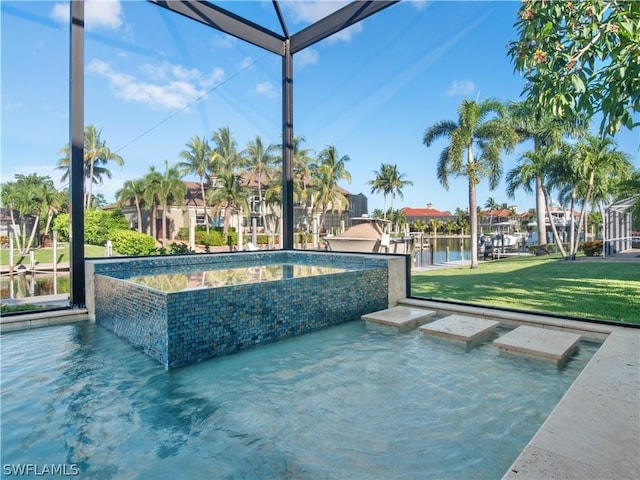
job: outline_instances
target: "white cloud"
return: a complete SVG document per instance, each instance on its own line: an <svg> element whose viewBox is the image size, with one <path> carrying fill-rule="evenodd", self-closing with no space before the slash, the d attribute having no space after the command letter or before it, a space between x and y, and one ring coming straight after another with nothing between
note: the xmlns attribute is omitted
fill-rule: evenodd
<svg viewBox="0 0 640 480"><path fill-rule="evenodd" d="M241 71L242 70L247 69L253 65L254 61L251 57L245 57L240 64Z"/></svg>
<svg viewBox="0 0 640 480"><path fill-rule="evenodd" d="M314 1L292 2L286 2L282 5L291 13L294 22L299 23L312 24L321 19L345 6L351 2L339 0L341 1ZM349 41L354 34L359 33L362 29L362 23L357 23L348 28L337 33L328 38L328 42Z"/></svg>
<svg viewBox="0 0 640 480"><path fill-rule="evenodd" d="M267 81L268 82L262 82L257 84L255 88L255 93L266 96L266 97L273 98L277 97L278 95L274 86L272 83Z"/></svg>
<svg viewBox="0 0 640 480"><path fill-rule="evenodd" d="M463 96L470 95L476 91L476 87L474 83L468 80L457 81L453 80L445 95L452 96Z"/></svg>
<svg viewBox="0 0 640 480"><path fill-rule="evenodd" d="M319 56L318 51L310 47L296 53L294 57L294 66L300 68L309 65L317 63Z"/></svg>
<svg viewBox="0 0 640 480"><path fill-rule="evenodd" d="M218 47L229 48L233 47L237 42L236 38L232 36L225 33L220 32L216 32L217 34L213 40L213 45Z"/></svg>
<svg viewBox="0 0 640 480"><path fill-rule="evenodd" d="M210 88L221 81L224 76L223 70L215 67L210 74L206 75L196 69L188 69L180 65L176 65L165 62L160 65L142 65L141 70L146 79L142 80L133 76L116 71L110 63L94 58L87 66L87 72L97 74L106 78L117 96L131 102L146 104L154 108L180 109L207 93Z"/></svg>
<svg viewBox="0 0 640 480"><path fill-rule="evenodd" d="M424 11L432 2L429 0L408 0L408 2L407 3L417 10L420 11Z"/></svg>
<svg viewBox="0 0 640 480"><path fill-rule="evenodd" d="M123 15L121 2L118 0L85 0L85 27L87 30L108 29L117 29L123 24ZM55 20L61 23L69 23L69 2L55 3L50 16Z"/></svg>

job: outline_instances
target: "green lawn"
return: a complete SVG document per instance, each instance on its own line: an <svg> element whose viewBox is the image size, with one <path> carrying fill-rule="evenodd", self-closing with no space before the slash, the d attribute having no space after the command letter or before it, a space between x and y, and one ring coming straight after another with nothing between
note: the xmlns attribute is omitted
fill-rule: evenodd
<svg viewBox="0 0 640 480"><path fill-rule="evenodd" d="M34 250L36 263L53 263L53 252L52 248L39 248ZM104 255L105 248L101 246L85 245L85 257L103 257ZM62 243L58 245L56 255L59 262L69 262L69 248L68 243ZM14 253L14 261L16 265L23 264L29 266L29 255L23 256ZM0 264L4 265L8 265L9 261L9 249L0 249Z"/></svg>
<svg viewBox="0 0 640 480"><path fill-rule="evenodd" d="M597 259L593 261L563 261L553 257L521 257L482 263L476 270L465 267L455 267L423 272L413 272L412 277L412 296L434 299L442 299L550 313L581 318L598 319L628 323L640 323L640 264L631 262L608 262Z"/></svg>

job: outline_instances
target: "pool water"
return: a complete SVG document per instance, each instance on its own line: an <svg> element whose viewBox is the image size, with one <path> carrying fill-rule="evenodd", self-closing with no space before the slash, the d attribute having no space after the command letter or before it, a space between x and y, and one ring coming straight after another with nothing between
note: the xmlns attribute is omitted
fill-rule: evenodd
<svg viewBox="0 0 640 480"><path fill-rule="evenodd" d="M2 334L2 464L76 464L81 478L110 479L186 478L265 479L375 479L500 478L539 427L598 347L582 341L576 354L562 370L545 363L500 356L490 342L465 352L460 347L430 339L417 331L399 334L367 328L364 322L357 321L167 372L152 360L100 326L91 323Z"/></svg>
<svg viewBox="0 0 640 480"><path fill-rule="evenodd" d="M291 264L275 264L262 266L219 268L202 271L194 271L187 273L172 272L172 273L135 276L126 279L131 282L165 292L175 292L190 289L209 288L279 280L340 273L347 271L343 268L327 267L311 265Z"/></svg>

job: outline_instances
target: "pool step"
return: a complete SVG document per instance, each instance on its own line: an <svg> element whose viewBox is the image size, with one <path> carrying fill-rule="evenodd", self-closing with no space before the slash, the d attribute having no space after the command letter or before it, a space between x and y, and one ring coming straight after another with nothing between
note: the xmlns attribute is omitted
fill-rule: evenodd
<svg viewBox="0 0 640 480"><path fill-rule="evenodd" d="M425 323L431 317L437 312L420 308L414 308L403 306L397 306L391 308L363 315L361 318L368 322L395 328L401 332L407 331Z"/></svg>
<svg viewBox="0 0 640 480"><path fill-rule="evenodd" d="M506 353L523 356L527 356L555 362L558 365L562 365L573 353L581 336L577 334L542 328L527 326L520 326L495 340L493 344L498 347L501 353Z"/></svg>
<svg viewBox="0 0 640 480"><path fill-rule="evenodd" d="M425 325L421 326L420 330L425 334L442 338L463 344L466 348L480 342L492 334L501 322L462 315L453 314Z"/></svg>

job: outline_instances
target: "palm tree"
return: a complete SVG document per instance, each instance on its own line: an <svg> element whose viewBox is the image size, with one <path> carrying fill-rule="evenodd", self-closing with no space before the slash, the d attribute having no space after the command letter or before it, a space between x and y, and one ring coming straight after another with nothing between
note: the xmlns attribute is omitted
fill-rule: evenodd
<svg viewBox="0 0 640 480"><path fill-rule="evenodd" d="M258 199L262 224L265 225L265 221L266 207L263 203L263 185L265 181L273 176L273 170L276 160L276 152L280 146L271 144L265 146L260 136L256 136L255 140L248 142L247 147L242 153L248 175L247 182L255 181L257 183L258 195Z"/></svg>
<svg viewBox="0 0 640 480"><path fill-rule="evenodd" d="M308 207L312 213L314 208L313 202L314 198L310 193L307 187L311 179L312 173L315 167L315 159L312 155L312 149L302 148L302 144L306 139L302 136L298 136L293 138L293 165L294 187L294 195L296 195L299 203ZM311 205L306 205L309 200Z"/></svg>
<svg viewBox="0 0 640 480"><path fill-rule="evenodd" d="M616 143L609 137L597 137L589 135L572 149L572 154L568 156L569 161L566 165L566 183L560 190L560 198L569 196L572 205L571 210L573 212L573 204L577 201L582 204L576 233L579 237L586 221L586 209L589 203L595 199L597 203L613 197L616 185L623 181L630 179L633 167L627 155L616 150ZM574 240L574 229L572 224L570 259L575 259L577 253L579 242Z"/></svg>
<svg viewBox="0 0 640 480"><path fill-rule="evenodd" d="M165 172L159 182L156 192L162 213L162 245L165 246L167 235L167 209L169 205L179 205L183 203L186 192L186 187L181 178L179 170L177 166L169 167L168 163L165 159Z"/></svg>
<svg viewBox="0 0 640 480"><path fill-rule="evenodd" d="M490 225L493 225L493 212L498 209L498 204L494 198L490 196L486 202L485 201L484 208L488 210L490 214Z"/></svg>
<svg viewBox="0 0 640 480"><path fill-rule="evenodd" d="M539 184L541 187L541 193L544 206L544 212L550 212L549 191L554 181L552 171L552 166L561 162L561 157L555 146L545 146L539 149L527 152L521 155L518 161L518 165L507 173L506 178L507 194L509 198L513 198L517 189L521 188L527 193L531 194ZM561 254L566 258L566 253L562 241L559 236L555 223L549 215L550 225L554 238ZM543 244L542 239L539 237L540 246L546 244L546 238Z"/></svg>
<svg viewBox="0 0 640 480"><path fill-rule="evenodd" d="M120 156L113 152L106 146L106 142L100 138L101 130L99 132L94 125L86 125L84 132L84 177L85 181L84 190L84 208L86 209L90 207L92 203L92 189L94 184L103 184L103 177L111 178L111 172L106 166L108 162L114 162L119 166L124 165L124 160ZM58 160L57 168L64 171L60 181L64 182L68 179L70 164L70 152L68 144L58 152L64 156Z"/></svg>
<svg viewBox="0 0 640 480"><path fill-rule="evenodd" d="M116 192L116 198L119 203L123 205L129 202L133 202L136 208L137 222L137 231L142 234L142 222L141 205L144 201L145 189L146 187L143 179L136 180L129 180L125 181L122 188Z"/></svg>
<svg viewBox="0 0 640 480"><path fill-rule="evenodd" d="M434 237L437 237L437 232L439 228L443 225L443 223L440 219L431 218L428 223L430 229Z"/></svg>
<svg viewBox="0 0 640 480"><path fill-rule="evenodd" d="M207 208L205 188L205 181L211 168L211 149L206 139L194 136L184 145L188 148L179 153L180 157L184 160L176 165L182 175L189 174L195 174L198 176L201 196L203 203L206 230L209 234L209 224L207 212Z"/></svg>
<svg viewBox="0 0 640 480"><path fill-rule="evenodd" d="M382 163L379 171L374 170L373 172L375 176L374 180L367 181L367 184L371 185L371 194L379 193L383 193L383 216L386 220L386 200L389 193L389 182L386 180L389 176L388 170L391 165Z"/></svg>
<svg viewBox="0 0 640 480"><path fill-rule="evenodd" d="M212 206L215 213L219 215L224 210L223 236L226 238L228 234L228 229L232 212L242 210L249 212L248 198L251 192L248 188L241 185L235 175L230 172L223 172L218 176L216 186L208 192L208 201Z"/></svg>
<svg viewBox="0 0 640 480"><path fill-rule="evenodd" d="M214 174L221 173L235 173L240 166L241 162L241 158L237 150L237 142L231 133L228 126L222 127L212 134L212 139L215 144L213 149L211 158L212 164L212 169Z"/></svg>
<svg viewBox="0 0 640 480"><path fill-rule="evenodd" d="M583 133L588 126L588 122L580 118L569 120L534 110L531 105L526 102L513 102L509 105L510 123L519 135L519 142L533 140L535 152L546 146L559 145L563 137L568 136L574 137ZM536 213L536 219L540 245L546 244L546 212L542 189L543 178L539 177L535 179Z"/></svg>
<svg viewBox="0 0 640 480"><path fill-rule="evenodd" d="M156 241L157 239L157 223L156 219L157 215L157 209L159 202L158 194L160 187L160 183L162 180L162 175L156 170L154 166L150 166L149 171L142 180L144 188L143 202L148 207L150 211L149 215L150 221L148 232Z"/></svg>
<svg viewBox="0 0 640 480"><path fill-rule="evenodd" d="M471 235L471 268L478 268L477 256L478 220L476 194L476 186L484 176L488 178L491 189L495 188L499 181L502 169L502 164L500 156L502 150L510 151L517 141L516 133L503 118L505 107L499 101L490 99L479 103L463 99L458 111L458 123L448 120L440 121L425 131L423 142L428 148L438 138L445 137L449 138L449 145L442 150L438 163L437 175L441 184L448 190L450 175L468 177L469 204Z"/></svg>
<svg viewBox="0 0 640 480"><path fill-rule="evenodd" d="M394 211L393 207L396 194L403 198L402 188L413 185L413 182L405 180L405 173L398 173L397 165L386 164L382 163L381 166L380 171L373 171L376 176L374 180L367 183L372 186L371 193L382 192L384 200L384 208L386 211L386 199L387 195L391 195L391 203L390 207L392 212Z"/></svg>
<svg viewBox="0 0 640 480"><path fill-rule="evenodd" d="M341 212L348 207L348 201L346 197L340 190L337 183L341 180L351 181L351 174L346 170L345 165L349 158L347 155L340 157L335 146L329 145L318 155L319 163L314 173L313 189L321 208L322 217L321 228L324 228L327 213L330 209Z"/></svg>
<svg viewBox="0 0 640 480"><path fill-rule="evenodd" d="M31 247L38 229L39 221L42 215L52 216L63 200L60 195L55 189L54 183L50 177L33 174L28 175L16 174L15 181L2 184L1 194L2 204L9 212L17 247L22 254L26 253ZM28 243L25 244L26 238L27 217L33 217L34 219ZM17 211L21 226L17 227L14 211ZM47 224L51 224L49 218ZM20 230L20 237L17 235Z"/></svg>

